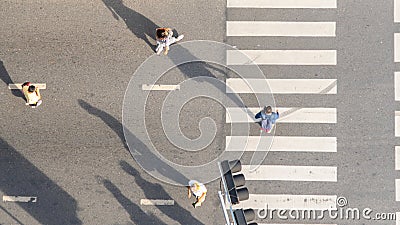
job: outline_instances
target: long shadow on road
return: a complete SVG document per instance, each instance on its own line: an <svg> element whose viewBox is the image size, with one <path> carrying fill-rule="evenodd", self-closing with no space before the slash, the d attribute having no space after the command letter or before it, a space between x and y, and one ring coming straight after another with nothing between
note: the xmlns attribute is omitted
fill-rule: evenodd
<svg viewBox="0 0 400 225"><path fill-rule="evenodd" d="M102 0L106 6L111 12L113 16L116 20L122 19L126 24L129 30L137 37L143 40L151 47L156 47L149 41L148 37L155 41L155 31L157 27L156 24L139 13L127 7L123 4L122 0Z"/></svg>
<svg viewBox="0 0 400 225"><path fill-rule="evenodd" d="M3 61L0 60L0 79L7 85L8 85L13 82L9 74L4 65Z"/></svg>
<svg viewBox="0 0 400 225"><path fill-rule="evenodd" d="M117 134L127 150L132 154L129 149L126 143L125 138L132 140L133 146L132 146L135 150L135 159L139 161L153 161L150 163L146 163L145 165L141 165L145 171L156 171L166 177L171 177L175 178L183 183L186 183L190 180L172 167L165 163L152 153L147 146L132 133L127 130L124 137L123 127L122 123L109 114L91 105L83 100L79 99L78 101L79 105L89 113L99 118L111 128Z"/></svg>
<svg viewBox="0 0 400 225"><path fill-rule="evenodd" d="M156 158L158 157L152 153L145 144L141 141L132 133L128 132L127 137L133 140L135 150L140 154L135 154L135 159L139 159L144 158L154 160L154 163L149 163L145 165L141 165L145 171L152 171L156 170L160 173L167 177L174 177L179 179L188 181L188 179L173 168ZM119 121L109 114L91 105L83 100L79 99L78 101L79 105L89 113L99 118L111 128L119 137L129 152L129 149L125 141L125 137L123 131L123 126ZM169 196L159 184L153 184L143 179L136 170L123 160L120 165L127 173L135 177L137 183L150 199L150 196L154 197L156 192L161 199ZM189 212L178 205L179 210L170 209L166 209L160 206L159 209L171 218L184 224L190 224L201 225L202 223L192 216Z"/></svg>
<svg viewBox="0 0 400 225"><path fill-rule="evenodd" d="M132 222L136 224L147 225L167 225L164 223L159 219L153 215L147 215L138 205L134 203L121 193L121 192L111 181L107 180L103 180L103 184L106 188L109 192L110 191L117 200L124 208L129 214Z"/></svg>
<svg viewBox="0 0 400 225"><path fill-rule="evenodd" d="M159 26L145 16L136 11L125 6L121 0L102 0L103 2L111 12L114 18L117 19L122 18L126 25L135 36L145 41L149 46L154 47L149 41L148 38L149 37L155 40L155 29L161 26ZM196 57L183 47L179 45L174 45L169 54L171 60L175 61L183 58L188 61L192 62L196 62L196 65L191 65L190 67L180 66L176 67L188 78L201 77L215 77L212 71L215 71L224 74L224 76L229 76L224 68L220 68L204 62ZM245 106L239 97L233 94L229 94L228 96L234 104L240 107L245 107ZM221 93L225 93L225 86L219 85L215 82L215 87L219 89ZM220 54L226 54L224 52ZM174 62L177 64L180 62ZM211 52L210 54L215 54ZM180 56L173 55L175 54Z"/></svg>
<svg viewBox="0 0 400 225"><path fill-rule="evenodd" d="M137 185L141 187L144 192L145 196L150 199L172 199L169 195L160 184L154 183L149 182L142 177L139 172L125 161L120 161L120 164L124 171L134 177ZM183 208L178 204L175 203L174 207L168 206L157 206L157 208L172 219L179 222L181 224L201 225L203 224L192 216L190 212ZM186 188L184 192L186 194Z"/></svg>
<svg viewBox="0 0 400 225"><path fill-rule="evenodd" d="M5 195L18 196L28 196L37 197L37 202L27 203L21 203L15 202L6 204L17 204L41 224L51 225L70 224L78 225L82 223L78 217L76 212L77 208L77 203L71 196L37 168L4 140L0 137L0 189Z"/></svg>
<svg viewBox="0 0 400 225"><path fill-rule="evenodd" d="M13 83L13 82L9 74L4 65L3 61L0 60L0 78L8 87L8 85ZM11 90L11 91L14 96L24 98L24 96L20 90Z"/></svg>

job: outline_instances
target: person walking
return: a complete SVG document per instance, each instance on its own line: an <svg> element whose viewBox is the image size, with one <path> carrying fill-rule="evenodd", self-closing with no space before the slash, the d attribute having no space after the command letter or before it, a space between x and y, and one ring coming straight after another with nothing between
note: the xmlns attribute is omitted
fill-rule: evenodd
<svg viewBox="0 0 400 225"><path fill-rule="evenodd" d="M156 31L156 40L157 44L156 51L157 55L160 55L165 48L164 55L167 55L169 50L169 46L178 41L182 40L184 36L185 35L179 35L177 38L173 37L173 32L171 28L157 28Z"/></svg>
<svg viewBox="0 0 400 225"><path fill-rule="evenodd" d="M196 197L196 201L191 205L195 208L198 206L202 206L201 205L205 200L206 195L207 191L205 185L195 180L191 180L189 181L188 192L188 198L190 199L192 194Z"/></svg>
<svg viewBox="0 0 400 225"><path fill-rule="evenodd" d="M35 108L41 104L42 103L41 96L39 89L33 85L32 86L30 82L24 82L26 83L22 84L22 91L25 97L26 101L26 105L28 105L32 107L30 108Z"/></svg>
<svg viewBox="0 0 400 225"><path fill-rule="evenodd" d="M262 110L258 113L255 116L256 119L261 119L261 121L259 122L261 126L261 130L266 131L264 132L270 133L272 129L275 124L277 119L279 119L279 113L277 109L276 112L272 112L272 107L270 106L265 106L263 110Z"/></svg>

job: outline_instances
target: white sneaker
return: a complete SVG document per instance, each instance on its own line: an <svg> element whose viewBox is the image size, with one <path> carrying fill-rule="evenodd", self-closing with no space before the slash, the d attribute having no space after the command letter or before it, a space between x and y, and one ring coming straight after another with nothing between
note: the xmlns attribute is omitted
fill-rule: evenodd
<svg viewBox="0 0 400 225"><path fill-rule="evenodd" d="M43 100L39 100L36 105L37 106L41 105L42 101Z"/></svg>
<svg viewBox="0 0 400 225"><path fill-rule="evenodd" d="M184 37L184 35L179 35L176 40L177 41L179 41L183 39Z"/></svg>

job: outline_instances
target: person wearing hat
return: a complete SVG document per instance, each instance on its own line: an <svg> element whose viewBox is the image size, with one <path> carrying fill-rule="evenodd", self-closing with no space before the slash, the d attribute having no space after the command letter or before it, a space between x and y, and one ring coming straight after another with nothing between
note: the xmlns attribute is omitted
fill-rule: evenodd
<svg viewBox="0 0 400 225"><path fill-rule="evenodd" d="M201 183L195 180L191 180L189 181L188 192L188 198L190 198L192 194L196 197L196 201L191 205L195 208L198 206L202 206L201 205L205 200L207 190L204 184Z"/></svg>
<svg viewBox="0 0 400 225"><path fill-rule="evenodd" d="M38 106L42 103L41 96L38 88L33 85L32 86L30 82L24 82L26 83L22 84L22 91L25 97L26 101L26 105L28 105L32 107L32 108L36 108Z"/></svg>
<svg viewBox="0 0 400 225"><path fill-rule="evenodd" d="M159 56L164 49L165 47L164 55L167 55L169 50L169 46L174 43L183 39L184 35L179 35L177 38L173 37L173 32L171 28L157 28L156 31L156 37L157 45L156 52Z"/></svg>

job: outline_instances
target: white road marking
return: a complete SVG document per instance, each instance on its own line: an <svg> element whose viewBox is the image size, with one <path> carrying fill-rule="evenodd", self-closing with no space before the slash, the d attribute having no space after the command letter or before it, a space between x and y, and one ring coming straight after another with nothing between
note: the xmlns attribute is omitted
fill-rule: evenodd
<svg viewBox="0 0 400 225"><path fill-rule="evenodd" d="M307 181L330 182L337 182L337 167L319 166L298 166L276 165L261 165L256 168L253 172L249 170L255 166L247 165L242 165L242 172L247 180L268 180L291 181Z"/></svg>
<svg viewBox="0 0 400 225"><path fill-rule="evenodd" d="M337 94L337 79L248 79L234 78L230 78L226 80L226 93L263 93L286 94Z"/></svg>
<svg viewBox="0 0 400 225"><path fill-rule="evenodd" d="M400 212L396 212L396 225L400 225Z"/></svg>
<svg viewBox="0 0 400 225"><path fill-rule="evenodd" d="M395 101L400 101L400 72L395 72L394 75L394 84L395 86L394 85L395 93Z"/></svg>
<svg viewBox="0 0 400 225"><path fill-rule="evenodd" d="M275 108L278 109L280 114L280 118L275 122L280 123L337 123L337 115L336 108ZM229 108L229 106L226 110L226 123L243 123L256 122L254 115L259 112L262 108L241 108L237 107Z"/></svg>
<svg viewBox="0 0 400 225"><path fill-rule="evenodd" d="M178 90L180 89L180 85L151 85L143 84L142 86L142 90L151 91L165 91Z"/></svg>
<svg viewBox="0 0 400 225"><path fill-rule="evenodd" d="M261 65L337 65L337 59L336 50L227 50L227 65L250 65L254 64Z"/></svg>
<svg viewBox="0 0 400 225"><path fill-rule="evenodd" d="M395 146L395 170L400 170L400 146Z"/></svg>
<svg viewBox="0 0 400 225"><path fill-rule="evenodd" d="M22 89L22 84L24 83L18 83L16 84L9 84L8 88L11 89ZM46 83L31 83L31 85L33 85L38 88L41 89L46 89Z"/></svg>
<svg viewBox="0 0 400 225"><path fill-rule="evenodd" d="M270 21L227 21L226 24L227 36L287 36L300 37L304 36L309 37L336 37L336 22L292 22Z"/></svg>
<svg viewBox="0 0 400 225"><path fill-rule="evenodd" d="M337 195L295 195L277 194L273 195L253 194L249 194L249 199L241 202L237 205L234 206L234 208L242 208L265 209L268 205L268 209L282 209L305 210L319 210L336 209L336 205Z"/></svg>
<svg viewBox="0 0 400 225"><path fill-rule="evenodd" d="M398 0L394 0L394 21L395 23L400 22L400 1Z"/></svg>
<svg viewBox="0 0 400 225"><path fill-rule="evenodd" d="M23 196L5 196L4 194L3 198L3 202L27 202L25 203L32 202L37 202L37 197Z"/></svg>
<svg viewBox="0 0 400 225"><path fill-rule="evenodd" d="M400 179L396 179L395 182L396 196L396 201L400 201Z"/></svg>
<svg viewBox="0 0 400 225"><path fill-rule="evenodd" d="M279 152L283 151L288 152L337 152L337 137L310 137L288 136L276 136L272 138L269 136L226 136L226 151L266 151Z"/></svg>
<svg viewBox="0 0 400 225"><path fill-rule="evenodd" d="M395 111L395 136L398 137L400 136L400 111Z"/></svg>
<svg viewBox="0 0 400 225"><path fill-rule="evenodd" d="M336 0L278 0L280 1L274 0L227 0L227 7L230 8L337 8L337 4Z"/></svg>
<svg viewBox="0 0 400 225"><path fill-rule="evenodd" d="M400 33L394 33L394 62L400 62Z"/></svg>
<svg viewBox="0 0 400 225"><path fill-rule="evenodd" d="M141 205L174 205L174 200L168 200L152 199L141 199L140 202Z"/></svg>

